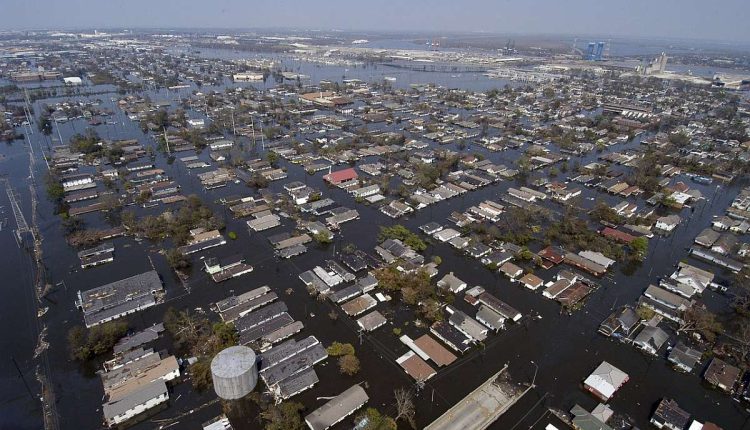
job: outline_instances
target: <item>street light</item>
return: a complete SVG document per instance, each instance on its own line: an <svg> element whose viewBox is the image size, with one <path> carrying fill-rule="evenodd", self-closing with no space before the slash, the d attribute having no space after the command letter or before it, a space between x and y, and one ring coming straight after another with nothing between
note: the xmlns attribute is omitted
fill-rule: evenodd
<svg viewBox="0 0 750 430"><path fill-rule="evenodd" d="M538 369L538 365L532 360L529 362L535 366L535 369L532 381L530 388L534 388L535 386L535 380L537 375Z"/></svg>

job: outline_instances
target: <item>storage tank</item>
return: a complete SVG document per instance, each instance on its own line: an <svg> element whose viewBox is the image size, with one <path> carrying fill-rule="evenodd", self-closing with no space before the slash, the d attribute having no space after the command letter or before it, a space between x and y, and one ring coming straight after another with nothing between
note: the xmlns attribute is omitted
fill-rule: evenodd
<svg viewBox="0 0 750 430"><path fill-rule="evenodd" d="M257 383L258 377L258 372L256 362L256 356L254 352L251 348L244 346L233 346L225 349L218 353L213 359L211 363L211 370L214 389L217 395L222 399L231 400L239 399L253 391Z"/></svg>

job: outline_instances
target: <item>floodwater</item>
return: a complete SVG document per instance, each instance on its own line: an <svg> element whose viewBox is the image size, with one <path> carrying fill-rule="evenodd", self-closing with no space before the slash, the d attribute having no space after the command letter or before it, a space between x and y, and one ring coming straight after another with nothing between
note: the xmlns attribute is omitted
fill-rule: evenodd
<svg viewBox="0 0 750 430"><path fill-rule="evenodd" d="M181 285L167 267L166 259L157 252L160 246L125 238L115 239L115 262L82 271L75 251L66 245L59 223L41 185L45 168L40 151L50 140L36 132L29 137L35 150L39 221L49 282L57 287L41 302L50 309L39 321L48 327L49 351L48 360L56 395L60 429L100 428L102 387L94 369L69 360L64 338L71 327L82 323L82 316L74 306L75 293L156 267L166 284L167 302L126 318L133 329L143 328L159 321L168 307L206 310L217 300L267 284L287 303L291 315L306 325L298 337L313 335L326 345L336 340L354 344L363 370L353 378L339 375L334 357L315 367L321 381L315 387L293 398L311 410L326 402L316 398L336 395L355 383L364 383L372 406L394 415L392 391L398 387L416 386L394 361L408 349L391 332L395 326L413 338L426 330L415 326L411 312L397 302L381 303L376 307L390 322L372 334L358 337L356 323L340 311L336 322L327 316L334 306L310 298L297 274L324 262L349 242L370 253L377 241L378 226L401 223L413 230L431 220L447 224L447 215L487 199L497 200L513 183L507 180L430 207L408 218L393 221L371 206L357 204L345 191L325 187L320 174L308 175L298 166L281 161L290 177L271 184L270 190L281 193L283 183L299 180L319 189L342 206L356 207L361 219L343 225L331 246L310 245L310 252L287 261L274 257L266 236L292 230L292 222L262 233L248 233L244 221L229 218L224 208L214 203L221 196L254 194L253 190L238 184L205 192L196 177L178 161L169 166L161 154L154 162L182 185L182 194L196 194L226 218L227 230L238 233L238 240L199 254L206 257L242 253L255 270L247 275L216 285L198 270L202 261L195 256L193 275L187 287ZM483 350L476 348L428 381L417 396L417 422L421 428L507 363L515 381L530 383L534 377L537 388L490 428L510 429L551 407L567 411L577 403L590 410L598 403L580 388L581 381L604 359L628 373L631 379L609 403L618 415L628 417L644 428L657 401L664 397L673 398L698 419L714 421L726 429L750 428L744 406L703 385L696 374L685 375L671 370L662 357L654 359L596 333L598 325L615 307L635 301L648 284L670 273L678 260L685 258L693 237L728 206L744 182L733 183L720 191L679 178L702 191L707 200L681 213L685 221L672 237L651 239L648 260L630 276L623 275L619 263L581 310L571 316L560 315L560 305L506 280L445 244L431 243L425 254L442 256L439 277L451 271L472 286L480 285L522 312L523 322L489 338ZM32 289L32 267L27 253L18 249L10 232L15 226L5 192L1 192L1 217L9 220L0 233L0 269L5 276L0 298L6 328L1 347L16 360L33 396L29 395L13 363L5 359L0 366L0 399L0 428L35 429L43 424L33 368L41 362L32 357L37 331ZM150 429L180 415L176 428L194 428L223 409L215 402L213 393L194 393L188 380L174 386L169 408L133 428ZM0 172L6 175L17 192L28 222L32 221L28 183L28 145L21 140L1 147ZM154 142L120 112L112 119L119 124L96 127L100 136L111 139L137 138L146 145ZM230 411L236 429L259 429L253 408ZM479 152L496 162L510 165L520 154L515 150L493 153L472 145L467 151ZM300 71L317 79L339 79L341 70L308 65ZM59 125L64 140L87 127L82 119ZM725 309L726 298L708 290L702 299L716 309ZM616 198L585 188L584 204L593 206L596 198L615 202ZM483 78L475 85L457 81L456 85L479 91L498 82ZM430 83L436 74L411 72L405 79ZM88 227L106 226L98 213L83 216ZM152 94L153 100L175 99L175 92ZM534 272L549 281L558 269ZM164 210L129 207L140 215ZM455 305L471 314L471 306L458 299ZM597 158L595 153L579 159L581 166ZM637 141L614 147L614 151L638 146ZM98 96L105 106L114 107L109 96ZM161 339L158 348L169 348L169 339ZM254 151L247 140L241 140L250 154ZM208 150L199 156L208 161Z"/></svg>

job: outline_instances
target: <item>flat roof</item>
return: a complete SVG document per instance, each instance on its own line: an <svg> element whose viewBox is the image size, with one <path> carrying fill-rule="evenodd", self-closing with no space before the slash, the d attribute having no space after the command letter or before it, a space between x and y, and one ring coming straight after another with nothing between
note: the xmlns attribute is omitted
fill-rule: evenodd
<svg viewBox="0 0 750 430"><path fill-rule="evenodd" d="M436 371L423 360L413 351L409 351L397 359L397 363L413 378L418 381L424 381L430 378L436 374Z"/></svg>
<svg viewBox="0 0 750 430"><path fill-rule="evenodd" d="M425 334L414 341L415 346L416 345L429 356L431 360L439 366L446 366L455 361L457 357L447 349L441 345L429 335Z"/></svg>

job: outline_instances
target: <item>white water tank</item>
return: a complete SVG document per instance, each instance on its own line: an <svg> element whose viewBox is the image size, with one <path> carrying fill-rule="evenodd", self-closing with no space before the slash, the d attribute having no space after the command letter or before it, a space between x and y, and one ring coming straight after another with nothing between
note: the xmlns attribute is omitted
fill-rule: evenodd
<svg viewBox="0 0 750 430"><path fill-rule="evenodd" d="M239 399L253 391L257 383L258 377L258 372L256 362L256 356L254 352L251 348L243 346L232 346L221 351L214 357L211 363L211 370L214 389L217 395L222 399L231 400Z"/></svg>

